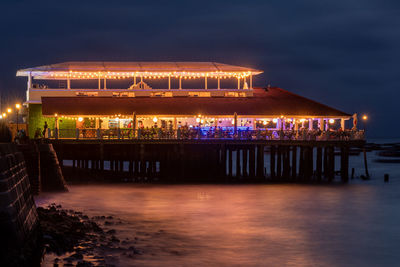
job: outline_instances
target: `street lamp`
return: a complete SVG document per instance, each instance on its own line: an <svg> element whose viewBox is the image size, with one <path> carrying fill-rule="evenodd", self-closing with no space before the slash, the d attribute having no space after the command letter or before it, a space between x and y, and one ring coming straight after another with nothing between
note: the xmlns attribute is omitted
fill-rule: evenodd
<svg viewBox="0 0 400 267"><path fill-rule="evenodd" d="M368 120L368 116L367 115L363 115L362 117L363 121L364 133L366 129L366 121Z"/></svg>
<svg viewBox="0 0 400 267"><path fill-rule="evenodd" d="M19 111L21 107L21 105L17 103L15 106L16 106L16 115L17 129L17 134L19 130L18 118L19 112Z"/></svg>

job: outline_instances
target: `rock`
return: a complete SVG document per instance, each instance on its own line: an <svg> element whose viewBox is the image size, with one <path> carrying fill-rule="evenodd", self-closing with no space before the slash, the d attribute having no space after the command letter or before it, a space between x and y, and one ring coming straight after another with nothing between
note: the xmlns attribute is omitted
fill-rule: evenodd
<svg viewBox="0 0 400 267"><path fill-rule="evenodd" d="M45 235L47 234L43 235L43 239L53 240L53 237L50 235Z"/></svg>
<svg viewBox="0 0 400 267"><path fill-rule="evenodd" d="M80 253L76 253L70 256L73 258L78 259L80 260L83 259L83 255Z"/></svg>
<svg viewBox="0 0 400 267"><path fill-rule="evenodd" d="M110 240L112 241L110 242L118 242L119 244L120 240L113 235Z"/></svg>
<svg viewBox="0 0 400 267"><path fill-rule="evenodd" d="M135 247L134 246L130 246L129 249L130 250L135 254L141 255L143 253Z"/></svg>
<svg viewBox="0 0 400 267"><path fill-rule="evenodd" d="M113 216L108 216L105 218L109 219L113 219Z"/></svg>
<svg viewBox="0 0 400 267"><path fill-rule="evenodd" d="M86 261L79 261L76 266L77 267L90 267L94 265L90 262Z"/></svg>
<svg viewBox="0 0 400 267"><path fill-rule="evenodd" d="M113 223L109 221L105 221L105 223L103 224L108 225L112 225Z"/></svg>
<svg viewBox="0 0 400 267"><path fill-rule="evenodd" d="M105 233L110 234L114 234L117 232L113 229L110 230Z"/></svg>

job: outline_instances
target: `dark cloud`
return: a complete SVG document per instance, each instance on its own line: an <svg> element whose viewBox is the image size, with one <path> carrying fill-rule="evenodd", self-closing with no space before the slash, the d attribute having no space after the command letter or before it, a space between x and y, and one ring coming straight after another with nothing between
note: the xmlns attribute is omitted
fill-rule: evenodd
<svg viewBox="0 0 400 267"><path fill-rule="evenodd" d="M369 113L371 120L370 134L379 137L395 137L400 126L392 125L397 109L397 100L400 96L399 61L400 33L400 2L392 0L354 0L332 1L325 0L271 1L77 1L9 1L1 1L0 33L2 37L0 44L0 90L24 93L26 81L15 77L16 69L71 60L210 60L255 67L265 70L264 74L256 78L259 85L271 83L349 112Z"/></svg>

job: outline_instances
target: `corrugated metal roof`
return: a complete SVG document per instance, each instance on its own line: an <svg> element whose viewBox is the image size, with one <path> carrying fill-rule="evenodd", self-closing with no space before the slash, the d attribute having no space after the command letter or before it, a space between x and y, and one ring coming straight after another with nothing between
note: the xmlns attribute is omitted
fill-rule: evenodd
<svg viewBox="0 0 400 267"><path fill-rule="evenodd" d="M35 67L31 68L23 69L17 71L17 76L27 76L31 73L56 72L66 72L70 71L85 72L161 72L250 72L255 75L263 72L263 71L251 68L244 67L213 62L63 62L65 63L60 63Z"/></svg>
<svg viewBox="0 0 400 267"><path fill-rule="evenodd" d="M162 98L154 97L138 97L134 98L124 97L42 97L42 114L51 116L56 113L60 115L108 115L112 116L116 114L127 115L132 115L134 111L139 115L196 115L201 114L207 116L227 115L232 117L235 112L240 116L273 116L278 117L282 115L287 116L294 116L321 117L325 116L332 117L350 117L351 115L325 105L289 92L279 88L269 88L268 91L261 89L255 89L254 97L239 98L223 97L174 97L170 98L166 97Z"/></svg>

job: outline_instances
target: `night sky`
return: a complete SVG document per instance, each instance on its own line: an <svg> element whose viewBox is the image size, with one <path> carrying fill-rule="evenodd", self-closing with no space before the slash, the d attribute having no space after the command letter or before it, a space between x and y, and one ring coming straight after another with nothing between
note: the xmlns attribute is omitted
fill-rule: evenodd
<svg viewBox="0 0 400 267"><path fill-rule="evenodd" d="M68 61L210 61L247 66L265 70L264 74L257 77L255 85L263 86L268 83L311 98L350 113L369 114L367 127L370 137L400 137L400 125L396 116L399 112L400 86L399 64L400 60L400 2L396 0L348 0L336 1L320 0L284 1L280 0L246 1L89 1L33 1L1 0L0 5L1 12L0 21L1 40L0 45L0 88L2 95L13 94L25 95L26 79L14 77L17 69Z"/></svg>

